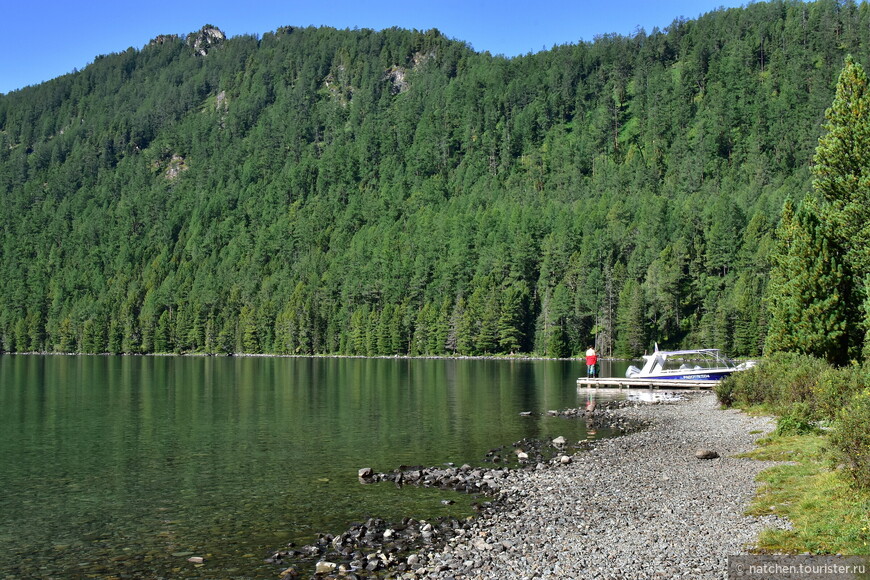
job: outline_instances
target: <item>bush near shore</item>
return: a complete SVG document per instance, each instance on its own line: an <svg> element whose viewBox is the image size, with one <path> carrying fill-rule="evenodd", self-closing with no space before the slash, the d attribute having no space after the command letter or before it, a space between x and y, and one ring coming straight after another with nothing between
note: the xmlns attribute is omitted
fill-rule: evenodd
<svg viewBox="0 0 870 580"><path fill-rule="evenodd" d="M828 442L827 450L836 464L844 467L854 486L870 490L870 363L834 368L821 359L795 353L776 353L748 371L735 374L716 388L717 395L724 405L759 409L779 416L776 434L783 435L807 434L823 428L827 434Z"/></svg>
<svg viewBox="0 0 870 580"><path fill-rule="evenodd" d="M722 404L777 415L777 428L771 435L759 441L759 448L746 456L790 462L765 471L758 479L764 483L749 513L772 513L790 518L793 530L771 530L760 538L759 547L762 551L861 554L870 554L870 397L870 364L834 367L815 357L791 353L778 353L762 361L754 368L734 375L717 386L716 392Z"/></svg>

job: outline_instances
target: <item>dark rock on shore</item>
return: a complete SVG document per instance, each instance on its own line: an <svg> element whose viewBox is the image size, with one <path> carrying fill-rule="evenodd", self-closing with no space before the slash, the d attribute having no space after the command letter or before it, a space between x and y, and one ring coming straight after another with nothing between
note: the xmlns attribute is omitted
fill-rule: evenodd
<svg viewBox="0 0 870 580"><path fill-rule="evenodd" d="M695 452L695 456L699 459L714 459L719 457L718 452L710 449L705 448L701 448Z"/></svg>
<svg viewBox="0 0 870 580"><path fill-rule="evenodd" d="M376 518L371 518L365 522L351 525L346 531L337 536L322 534L315 543L296 549L279 550L273 554L265 561L282 565L296 561L313 565L314 577L321 578L340 577L344 578L359 577L379 577L383 574L408 572L419 560L418 551L444 545L453 537L464 534L471 521L446 518L433 522L408 518L398 522L389 522ZM286 576L298 574L296 566L290 566L282 574Z"/></svg>
<svg viewBox="0 0 870 580"><path fill-rule="evenodd" d="M508 468L491 469L475 468L467 465L460 467L414 467L407 470L397 469L392 472L367 474L367 477L360 477L361 482L367 484L386 482L392 482L399 486L406 485L413 485L451 490L468 493L493 494L500 489L500 481L507 476ZM498 456L491 451L494 457Z"/></svg>
<svg viewBox="0 0 870 580"><path fill-rule="evenodd" d="M589 405L585 408L572 408L559 411L548 411L546 415L575 419L586 419L588 430L608 429L613 431L617 434L625 434L635 432L648 426L650 422L648 420L624 415L618 411L624 409L635 408L648 403L639 403L635 401L623 400L602 401L593 405ZM531 412L523 412L519 415L531 417L536 416Z"/></svg>

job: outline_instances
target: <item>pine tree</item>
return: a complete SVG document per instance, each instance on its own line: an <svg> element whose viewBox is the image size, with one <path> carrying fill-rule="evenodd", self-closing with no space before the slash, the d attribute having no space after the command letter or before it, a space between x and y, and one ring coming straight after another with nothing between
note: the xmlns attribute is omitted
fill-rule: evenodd
<svg viewBox="0 0 870 580"><path fill-rule="evenodd" d="M551 329L547 345L547 356L557 358L564 358L571 355L567 339L567 334L564 328L560 325Z"/></svg>
<svg viewBox="0 0 870 580"><path fill-rule="evenodd" d="M548 356L559 357L569 356L571 348L568 340L567 327L567 320L571 313L571 295L564 283L557 284L550 297L545 303L541 316L544 326L542 334L544 341L544 349Z"/></svg>
<svg viewBox="0 0 870 580"><path fill-rule="evenodd" d="M294 327L295 319L293 311L286 307L277 316L275 324L275 348L277 353L282 354L289 354L293 353L295 345Z"/></svg>
<svg viewBox="0 0 870 580"><path fill-rule="evenodd" d="M65 317L61 322L59 330L59 335L58 352L73 352L77 349L76 331L70 317Z"/></svg>
<svg viewBox="0 0 870 580"><path fill-rule="evenodd" d="M406 315L407 305L404 303L395 307L392 313L389 326L390 336L390 349L389 354L407 354L409 349L408 338L408 329L405 321Z"/></svg>
<svg viewBox="0 0 870 580"><path fill-rule="evenodd" d="M239 323L242 333L241 340L242 352L249 353L254 353L259 352L259 330L257 326L254 308L249 305L244 305L241 310L239 316Z"/></svg>
<svg viewBox="0 0 870 580"><path fill-rule="evenodd" d="M213 354L216 352L217 334L217 325L214 313L209 311L206 321L204 336L204 351L208 354Z"/></svg>
<svg viewBox="0 0 870 580"><path fill-rule="evenodd" d="M457 298L450 315L446 337L444 346L445 350L453 354L469 354L472 339L472 323L471 318L467 311L466 302L463 296L459 295Z"/></svg>
<svg viewBox="0 0 870 580"><path fill-rule="evenodd" d="M109 325L108 336L108 352L112 354L119 354L123 352L123 329L119 320L115 318L112 318Z"/></svg>
<svg viewBox="0 0 870 580"><path fill-rule="evenodd" d="M478 327L474 344L476 352L480 354L489 354L495 352L498 347L498 327L500 316L500 306L498 302L498 295L494 289L489 288L486 297L482 299L478 313L479 319Z"/></svg>
<svg viewBox="0 0 870 580"><path fill-rule="evenodd" d="M428 347L428 353L437 355L445 353L448 349L448 344L451 331L451 298L445 297L442 301L439 309L437 313L433 312L433 325L430 333Z"/></svg>
<svg viewBox="0 0 870 580"><path fill-rule="evenodd" d="M768 288L767 303L771 318L765 348L766 353L781 351L795 351L824 358L833 364L845 364L855 352L850 350L849 332L851 279L840 257L839 249L818 217L818 207L812 198L807 198L796 211L790 199L784 206L781 224L777 231L778 243L774 255L774 266Z"/></svg>
<svg viewBox="0 0 870 580"><path fill-rule="evenodd" d="M852 286L849 293L851 303L846 305L849 313L848 325L852 334L857 335L862 328L866 334L862 337L850 336L850 347L856 342L863 341L865 354L870 354L870 294L867 289L870 278L870 84L863 67L850 56L846 57L844 67L840 74L833 103L826 111L825 134L819 139L813 162L813 186L826 203L821 209L822 218L828 225L827 229L843 251L845 264L851 273ZM850 352L855 356L854 347Z"/></svg>
<svg viewBox="0 0 870 580"><path fill-rule="evenodd" d="M870 273L870 87L863 67L848 56L838 80L835 99L825 115L827 121L824 127L826 133L819 139L813 162L813 186L827 203L824 209L825 220L830 223L839 242L846 251L848 261L855 271L863 274Z"/></svg>
<svg viewBox="0 0 870 580"><path fill-rule="evenodd" d="M429 337L432 332L433 319L433 311L430 303L426 302L417 312L415 319L413 334L410 347L410 355L415 356L429 354L428 349Z"/></svg>
<svg viewBox="0 0 870 580"><path fill-rule="evenodd" d="M374 356L378 354L378 333L380 318L380 313L376 308L372 308L368 315L368 322L366 332L366 347L364 353L368 356Z"/></svg>
<svg viewBox="0 0 870 580"><path fill-rule="evenodd" d="M394 309L391 304L387 304L382 310L378 321L377 330L376 347L377 349L376 354L381 355L395 354L391 352L392 345L391 336L391 323L394 313Z"/></svg>
<svg viewBox="0 0 870 580"><path fill-rule="evenodd" d="M190 309L185 307L179 306L175 312L171 333L173 346L171 350L177 353L188 351L192 348L189 339L191 332L191 322Z"/></svg>
<svg viewBox="0 0 870 580"><path fill-rule="evenodd" d="M161 353L167 353L171 351L173 347L171 339L171 319L169 310L164 310L159 318L154 334L153 345L154 352Z"/></svg>
<svg viewBox="0 0 870 580"><path fill-rule="evenodd" d="M498 343L503 352L513 353L521 351L524 339L524 328L528 296L526 289L515 284L506 290L501 305L501 310L497 325L498 337Z"/></svg>
<svg viewBox="0 0 870 580"><path fill-rule="evenodd" d="M644 353L647 341L644 315L646 308L644 300L644 291L639 282L629 279L620 292L617 313L617 337L616 350L618 355L636 358Z"/></svg>
<svg viewBox="0 0 870 580"><path fill-rule="evenodd" d="M201 351L204 345L204 328L203 311L200 305L195 303L189 311L190 327L186 337L188 348L192 351L196 352Z"/></svg>
<svg viewBox="0 0 870 580"><path fill-rule="evenodd" d="M227 318L221 326L221 329L217 335L215 346L218 353L229 354L236 352L235 343L236 326L232 320Z"/></svg>
<svg viewBox="0 0 870 580"><path fill-rule="evenodd" d="M351 316L350 323L349 349L350 354L361 355L365 355L367 351L367 334L369 314L368 306L364 305L356 309Z"/></svg>
<svg viewBox="0 0 870 580"><path fill-rule="evenodd" d="M14 326L14 340L15 350L18 352L25 352L29 350L29 338L27 334L27 326L24 318L19 318Z"/></svg>
<svg viewBox="0 0 870 580"><path fill-rule="evenodd" d="M28 334L30 341L30 350L38 352L45 350L45 323L43 314L41 310L37 310L28 314L27 319Z"/></svg>

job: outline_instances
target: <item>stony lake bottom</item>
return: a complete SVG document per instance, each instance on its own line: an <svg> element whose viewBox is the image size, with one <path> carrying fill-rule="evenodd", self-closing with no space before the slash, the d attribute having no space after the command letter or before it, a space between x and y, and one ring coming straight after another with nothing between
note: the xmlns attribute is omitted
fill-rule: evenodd
<svg viewBox="0 0 870 580"><path fill-rule="evenodd" d="M1 355L0 362L0 572L7 578L85 577L91 575L275 578L276 566L263 562L270 552L291 542L306 543L321 532L338 533L350 524L373 516L388 519L469 516L472 497L445 490L359 484L356 475L361 466L389 472L401 465L483 464L489 450L525 439L586 439L585 422L546 415L548 410L583 406L590 394L576 388L575 379L586 372L580 361L507 360ZM186 560L192 555L206 558L200 568ZM596 397L619 397L622 393L597 393Z"/></svg>

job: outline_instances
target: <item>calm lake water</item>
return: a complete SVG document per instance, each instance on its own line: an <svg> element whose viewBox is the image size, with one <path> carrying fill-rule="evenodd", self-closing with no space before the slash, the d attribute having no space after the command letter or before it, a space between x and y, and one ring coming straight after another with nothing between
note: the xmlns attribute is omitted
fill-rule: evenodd
<svg viewBox="0 0 870 580"><path fill-rule="evenodd" d="M211 578L218 577L275 578L281 569L262 560L288 542L307 543L319 532L341 533L349 524L372 516L390 519L465 516L472 498L454 492L387 485L360 486L355 475L361 466L388 472L400 465L481 464L488 450L528 437L547 439L563 435L570 441L585 438L585 422L546 416L546 410L582 406L588 394L577 391L575 379L585 373L585 364L569 361L414 360L303 358L145 357L1 355L0 366L0 571L4 578L133 577ZM206 557L205 565L197 568L186 560L193 555ZM545 416L519 417L521 411L539 412ZM456 505L444 506L440 499L456 499Z"/></svg>

